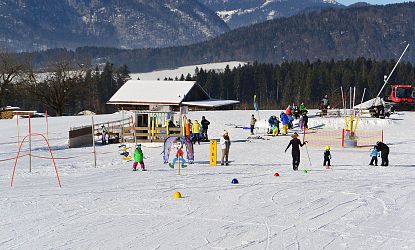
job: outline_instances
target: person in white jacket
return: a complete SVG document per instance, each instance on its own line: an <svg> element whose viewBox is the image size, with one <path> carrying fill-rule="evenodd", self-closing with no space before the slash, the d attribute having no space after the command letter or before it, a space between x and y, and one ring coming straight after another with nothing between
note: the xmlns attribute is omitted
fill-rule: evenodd
<svg viewBox="0 0 415 250"><path fill-rule="evenodd" d="M231 143L228 133L229 132L225 130L223 135L220 139L220 143L222 151L221 165L225 165L223 164L229 165L228 161L230 145Z"/></svg>

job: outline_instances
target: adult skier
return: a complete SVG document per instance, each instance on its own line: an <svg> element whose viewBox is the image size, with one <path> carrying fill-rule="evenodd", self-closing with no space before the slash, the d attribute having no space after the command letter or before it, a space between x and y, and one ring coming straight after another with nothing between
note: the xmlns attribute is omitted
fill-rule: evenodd
<svg viewBox="0 0 415 250"><path fill-rule="evenodd" d="M254 114L252 114L250 122L250 129L251 135L254 135L254 130L256 122L257 121L255 117L254 118Z"/></svg>
<svg viewBox="0 0 415 250"><path fill-rule="evenodd" d="M381 161L381 166L388 166L389 164L388 156L389 154L389 148L385 143L378 141L376 144L377 148L381 155L381 157L382 163Z"/></svg>
<svg viewBox="0 0 415 250"><path fill-rule="evenodd" d="M282 125L283 135L287 135L288 131L289 118L288 117L283 111L280 116L280 118Z"/></svg>
<svg viewBox="0 0 415 250"><path fill-rule="evenodd" d="M196 119L192 125L193 142L195 145L196 143L196 142L200 145L201 138L200 131L200 125Z"/></svg>
<svg viewBox="0 0 415 250"><path fill-rule="evenodd" d="M207 135L209 124L210 126L210 122L204 117L206 116L202 116L201 124L202 126L202 141L208 141L208 133Z"/></svg>
<svg viewBox="0 0 415 250"><path fill-rule="evenodd" d="M228 133L229 132L225 130L223 135L220 139L220 143L222 152L221 165L229 165L229 151L231 143L230 138Z"/></svg>
<svg viewBox="0 0 415 250"><path fill-rule="evenodd" d="M298 138L298 134L296 132L292 135L292 140L291 138L290 142L285 150L285 152L287 151L290 146L292 146L292 148L293 170L296 171L298 170L298 167L300 163L300 146L303 147L307 142L306 140L303 144Z"/></svg>

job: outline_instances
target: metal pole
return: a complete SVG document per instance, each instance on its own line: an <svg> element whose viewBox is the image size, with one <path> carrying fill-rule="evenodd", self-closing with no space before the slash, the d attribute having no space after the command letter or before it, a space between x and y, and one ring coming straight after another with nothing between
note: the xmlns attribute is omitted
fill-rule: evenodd
<svg viewBox="0 0 415 250"><path fill-rule="evenodd" d="M341 93L342 101L343 109L345 109L345 105L344 96L342 85L340 88L341 89Z"/></svg>
<svg viewBox="0 0 415 250"><path fill-rule="evenodd" d="M47 140L49 140L49 136L47 135L49 135L48 130L49 132L48 127L48 114L47 109L45 114L46 122L46 136Z"/></svg>
<svg viewBox="0 0 415 250"><path fill-rule="evenodd" d="M17 142L18 148L20 143L20 139L19 124L19 116L17 113Z"/></svg>
<svg viewBox="0 0 415 250"><path fill-rule="evenodd" d="M124 141L123 131L124 123L124 110L122 107L122 122L121 120L120 125L121 133L120 131L121 137L121 143L125 142Z"/></svg>
<svg viewBox="0 0 415 250"><path fill-rule="evenodd" d="M353 90L353 110L355 106L356 92L356 87L354 87Z"/></svg>
<svg viewBox="0 0 415 250"><path fill-rule="evenodd" d="M384 84L380 90L376 97L379 97L384 88L389 80L394 71L402 58L408 48L410 44L407 44L407 45L397 62L389 75L385 80Z"/></svg>
<svg viewBox="0 0 415 250"><path fill-rule="evenodd" d="M178 158L178 175L182 174L181 173L181 157L179 153Z"/></svg>
<svg viewBox="0 0 415 250"><path fill-rule="evenodd" d="M32 166L32 148L31 131L31 117L30 112L28 116L29 120L29 124L28 122L29 126L29 172L31 172Z"/></svg>
<svg viewBox="0 0 415 250"><path fill-rule="evenodd" d="M94 118L92 115L92 138L93 146L94 162L94 167L97 167L96 153L95 142L95 131L94 122Z"/></svg>
<svg viewBox="0 0 415 250"><path fill-rule="evenodd" d="M366 88L364 88L363 95L362 94L361 105L363 103L365 94Z"/></svg>

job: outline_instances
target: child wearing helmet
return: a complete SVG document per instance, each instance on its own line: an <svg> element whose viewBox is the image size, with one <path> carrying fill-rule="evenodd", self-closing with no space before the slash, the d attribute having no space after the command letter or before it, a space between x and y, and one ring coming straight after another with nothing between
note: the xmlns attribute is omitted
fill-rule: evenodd
<svg viewBox="0 0 415 250"><path fill-rule="evenodd" d="M326 146L324 154L324 159L323 166L331 166L330 162L331 156L330 150L330 146Z"/></svg>
<svg viewBox="0 0 415 250"><path fill-rule="evenodd" d="M143 161L144 157L141 147L141 144L137 144L134 152L134 156L133 171L136 171L138 163L140 163L140 164L142 171L146 171L145 166Z"/></svg>

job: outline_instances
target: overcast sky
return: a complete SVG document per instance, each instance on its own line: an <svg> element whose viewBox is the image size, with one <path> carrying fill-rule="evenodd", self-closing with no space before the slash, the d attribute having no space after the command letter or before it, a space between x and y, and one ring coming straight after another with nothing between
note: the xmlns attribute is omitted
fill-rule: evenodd
<svg viewBox="0 0 415 250"><path fill-rule="evenodd" d="M395 3L408 2L410 1L398 0L365 0L361 1L349 0L338 0L336 1L344 5L349 5L358 2L366 2L372 4L384 4Z"/></svg>

